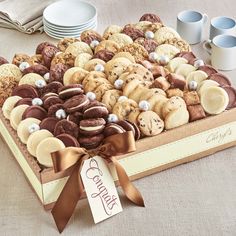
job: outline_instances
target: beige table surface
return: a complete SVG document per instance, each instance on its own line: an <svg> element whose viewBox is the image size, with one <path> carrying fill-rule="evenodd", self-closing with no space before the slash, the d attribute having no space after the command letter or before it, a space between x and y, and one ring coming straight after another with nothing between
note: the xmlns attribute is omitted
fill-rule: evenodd
<svg viewBox="0 0 236 236"><path fill-rule="evenodd" d="M135 185L140 189L146 202L146 208L144 209L133 206L122 198L124 212L102 223L94 225L87 200L81 201L67 228L62 235L101 235L108 236L113 235L128 236L179 235L209 236L228 235L236 235L236 148L231 148L201 160L184 165L135 181ZM24 175L6 145L0 140L0 235L35 235L59 235L49 212L44 211L36 196L26 181ZM221 15L236 16L236 5L235 0L216 1L210 0L205 1L183 0L125 0L116 1L108 0L91 0L98 7L98 29L101 33L105 26L113 23L122 25L129 22L136 22L144 12L154 12L160 15L164 22L168 25L175 27L177 12L186 9L195 9L206 13L211 17ZM17 52L23 52L33 54L35 46L43 40L52 40L44 34L37 34L30 36L14 31L4 29L0 29L0 55L10 59ZM197 45L192 48L199 57L207 59L208 55L202 49L201 45ZM229 74L235 86L236 84L236 72L232 70Z"/></svg>

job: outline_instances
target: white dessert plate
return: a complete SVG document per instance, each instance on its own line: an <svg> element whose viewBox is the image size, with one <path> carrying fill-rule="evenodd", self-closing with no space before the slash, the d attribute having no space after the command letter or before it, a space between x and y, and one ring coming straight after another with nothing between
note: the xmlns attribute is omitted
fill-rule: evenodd
<svg viewBox="0 0 236 236"><path fill-rule="evenodd" d="M76 27L68 29L68 28L59 27L55 27L55 26L48 23L43 19L43 21L44 25L51 29L56 31L71 32L84 30L91 27L96 24L97 24L97 21L93 21L89 24L85 25L87 26L80 27Z"/></svg>
<svg viewBox="0 0 236 236"><path fill-rule="evenodd" d="M84 30L80 30L70 32L62 31L58 31L58 30L56 31L52 29L51 29L45 25L44 26L45 31L47 31L56 35L61 35L62 37L62 35L66 36L71 35L76 35L81 34ZM94 24L90 27L86 29L85 30L89 29L92 29L96 27L97 25L96 23Z"/></svg>
<svg viewBox="0 0 236 236"><path fill-rule="evenodd" d="M74 27L87 24L95 18L96 18L97 14L97 10L96 9L92 4L78 0L63 0L54 3L50 5L44 10L43 15L43 16L47 22L56 26L63 27Z"/></svg>

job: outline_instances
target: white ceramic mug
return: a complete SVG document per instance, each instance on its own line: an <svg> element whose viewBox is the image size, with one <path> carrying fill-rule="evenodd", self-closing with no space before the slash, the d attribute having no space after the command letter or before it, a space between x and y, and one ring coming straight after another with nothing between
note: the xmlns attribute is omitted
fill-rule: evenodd
<svg viewBox="0 0 236 236"><path fill-rule="evenodd" d="M222 16L218 16L220 17L216 17L212 19L211 18L210 30L210 34L209 39L212 40L215 36L223 34L232 35L236 36L236 21L233 19L228 17Z"/></svg>
<svg viewBox="0 0 236 236"><path fill-rule="evenodd" d="M211 62L212 66L220 70L231 70L236 69L236 37L232 35L219 35L215 37L214 36L213 41L209 42L210 46L210 48L205 45L206 44L203 45L206 50L211 54Z"/></svg>
<svg viewBox="0 0 236 236"><path fill-rule="evenodd" d="M187 10L179 13L177 17L177 31L183 39L184 39L190 44L196 44L202 41L203 34L203 30L204 26L207 21L208 17L207 15L196 11Z"/></svg>

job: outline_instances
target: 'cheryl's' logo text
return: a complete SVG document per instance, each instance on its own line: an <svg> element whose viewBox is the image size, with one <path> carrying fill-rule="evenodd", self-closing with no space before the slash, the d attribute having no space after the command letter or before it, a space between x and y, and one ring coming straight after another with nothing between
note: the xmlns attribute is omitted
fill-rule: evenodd
<svg viewBox="0 0 236 236"><path fill-rule="evenodd" d="M93 198L99 198L102 204L103 208L105 212L108 216L112 215L112 211L115 206L118 205L117 202L117 197L113 195L109 194L108 189L104 184L103 177L103 173L101 169L99 167L98 163L95 159L91 158L89 163L89 167L86 172L86 177L92 181L96 186L97 192L92 193L91 196Z"/></svg>

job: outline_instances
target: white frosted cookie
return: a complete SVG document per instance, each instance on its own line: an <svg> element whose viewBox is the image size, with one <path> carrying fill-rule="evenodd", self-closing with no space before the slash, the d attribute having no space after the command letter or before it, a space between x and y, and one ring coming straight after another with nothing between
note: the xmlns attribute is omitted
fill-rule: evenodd
<svg viewBox="0 0 236 236"><path fill-rule="evenodd" d="M65 53L70 53L74 56L76 57L80 54L83 53L87 53L91 55L93 55L93 52L89 45L83 42L75 42L71 44L70 44L65 51Z"/></svg>
<svg viewBox="0 0 236 236"><path fill-rule="evenodd" d="M117 33L112 35L107 39L117 42L116 43L120 46L118 47L122 47L129 44L133 43L133 42L132 38L125 34L121 33Z"/></svg>
<svg viewBox="0 0 236 236"><path fill-rule="evenodd" d="M79 67L84 68L84 66L91 58L92 60L92 55L88 53L82 53L78 55L75 59L74 65L75 67Z"/></svg>
<svg viewBox="0 0 236 236"><path fill-rule="evenodd" d="M183 76L186 78L191 72L196 71L196 67L193 66L189 64L181 64L176 68L175 73Z"/></svg>
<svg viewBox="0 0 236 236"><path fill-rule="evenodd" d="M43 140L49 137L53 137L53 134L47 130L45 129L41 129L43 130L39 130L31 134L28 139L27 144L27 149L32 156L36 157L36 150L39 143Z"/></svg>
<svg viewBox="0 0 236 236"><path fill-rule="evenodd" d="M13 129L17 130L17 128L22 119L22 116L25 111L29 106L27 105L20 105L16 107L11 111L10 118L10 123Z"/></svg>
<svg viewBox="0 0 236 236"><path fill-rule="evenodd" d="M179 38L180 40L180 36L173 28L165 26L163 27L160 28L160 29L156 31L154 35L154 39L158 44L162 44L167 40L173 38Z"/></svg>
<svg viewBox="0 0 236 236"><path fill-rule="evenodd" d="M165 56L169 58L170 59L171 59L177 54L181 51L180 50L174 46L169 44L161 44L163 45L159 45L156 49L155 51L158 55L159 56Z"/></svg>
<svg viewBox="0 0 236 236"><path fill-rule="evenodd" d="M229 101L229 97L227 93L223 88L214 86L212 86L203 90L201 94L200 101L201 99L201 104L204 110L209 114L213 115L218 114L222 112L227 108Z"/></svg>
<svg viewBox="0 0 236 236"><path fill-rule="evenodd" d="M208 76L205 72L200 70L198 70L190 72L186 78L186 82L187 84L191 82L192 81L196 81L198 85L199 88L200 83L207 79L208 77Z"/></svg>
<svg viewBox="0 0 236 236"><path fill-rule="evenodd" d="M8 97L5 101L2 108L3 114L6 119L10 119L10 114L14 107L17 102L22 99L21 97L17 96L10 96L12 97Z"/></svg>
<svg viewBox="0 0 236 236"><path fill-rule="evenodd" d="M36 87L36 81L41 80L45 81L45 80L41 75L34 73L29 73L25 75L20 79L19 84L20 85L26 84L30 85L34 87Z"/></svg>
<svg viewBox="0 0 236 236"><path fill-rule="evenodd" d="M41 121L35 118L28 118L26 119L21 121L18 126L17 129L17 134L20 139L22 143L26 144L31 133L30 132L30 126L34 124L39 125Z"/></svg>
<svg viewBox="0 0 236 236"><path fill-rule="evenodd" d="M22 76L22 72L20 70L16 65L12 64L4 64L0 66L0 79L6 77L12 77L17 81L19 82Z"/></svg>
<svg viewBox="0 0 236 236"><path fill-rule="evenodd" d="M219 85L219 83L213 80L208 79L203 81L202 81L198 87L197 91L200 96L204 89L205 89L209 87L213 87L214 86L218 87Z"/></svg>
<svg viewBox="0 0 236 236"><path fill-rule="evenodd" d="M47 167L52 167L53 165L51 155L52 152L55 152L61 150L65 148L65 146L63 142L57 138L53 137L50 137L46 138L39 143L36 149L36 157L39 163Z"/></svg>
<svg viewBox="0 0 236 236"><path fill-rule="evenodd" d="M183 64L187 64L188 62L185 58L181 57L176 57L172 59L171 59L168 64L167 67L167 68L170 72L174 73L179 65Z"/></svg>

